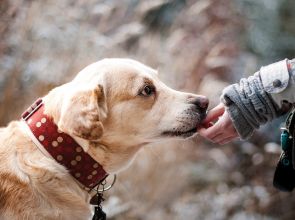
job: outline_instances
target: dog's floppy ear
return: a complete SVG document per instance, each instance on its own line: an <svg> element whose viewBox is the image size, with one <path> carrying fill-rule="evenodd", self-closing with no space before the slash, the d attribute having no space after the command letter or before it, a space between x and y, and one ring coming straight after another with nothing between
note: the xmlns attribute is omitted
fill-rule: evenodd
<svg viewBox="0 0 295 220"><path fill-rule="evenodd" d="M103 132L103 125L101 119L105 118L107 112L105 98L105 96L102 85L95 85L94 88L79 88L80 86L76 87L74 92L70 92L63 104L59 121L58 122L58 128L64 132L84 139L93 141L98 139L102 136Z"/></svg>

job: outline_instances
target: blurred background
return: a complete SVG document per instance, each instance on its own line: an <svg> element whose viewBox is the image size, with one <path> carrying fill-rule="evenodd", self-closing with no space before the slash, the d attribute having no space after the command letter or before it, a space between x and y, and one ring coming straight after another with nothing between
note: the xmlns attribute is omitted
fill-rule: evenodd
<svg viewBox="0 0 295 220"><path fill-rule="evenodd" d="M159 70L160 78L168 85L176 89L207 95L211 102L210 109L218 103L221 92L224 87L254 73L262 66L282 59L295 57L295 0L146 0L62 0L56 1L44 0L40 1L26 0L0 0L0 125L5 126L9 121L19 118L22 111L38 97L45 95L52 88L70 80L86 65L106 57L129 57L140 61ZM119 174L118 181L113 189L108 193L104 208L111 220L184 220L260 220L295 219L295 196L291 193L282 193L272 187L273 174L280 152L278 143L281 118L261 129L247 142L236 142L222 146L214 145L199 137L185 141L161 143L157 146L150 146L140 151L134 163L125 171Z"/></svg>

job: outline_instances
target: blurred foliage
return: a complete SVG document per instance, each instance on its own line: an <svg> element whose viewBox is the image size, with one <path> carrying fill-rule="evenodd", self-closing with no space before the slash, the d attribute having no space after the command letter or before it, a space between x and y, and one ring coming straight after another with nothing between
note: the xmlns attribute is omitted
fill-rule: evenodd
<svg viewBox="0 0 295 220"><path fill-rule="evenodd" d="M142 20L147 26L149 28L153 30L161 31L163 34L167 33L167 28L171 27L178 13L186 4L186 0L170 0L172 1L167 1L162 4L158 4L162 2L160 1L156 2L157 5L149 10L147 10L143 16Z"/></svg>
<svg viewBox="0 0 295 220"><path fill-rule="evenodd" d="M275 0L264 0L260 1L252 0L235 0L237 3L237 7L241 16L246 17L245 34L245 41L246 49L258 56L259 64L268 64L271 62L285 58L291 59L295 57L295 16L294 11L295 5L295 1L291 0L283 0L279 1Z"/></svg>

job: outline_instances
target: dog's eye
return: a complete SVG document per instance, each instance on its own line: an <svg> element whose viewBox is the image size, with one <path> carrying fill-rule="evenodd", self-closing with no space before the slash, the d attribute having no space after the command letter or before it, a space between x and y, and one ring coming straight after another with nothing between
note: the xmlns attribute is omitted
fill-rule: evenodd
<svg viewBox="0 0 295 220"><path fill-rule="evenodd" d="M155 92L155 88L154 87L150 85L146 85L142 90L140 93L140 95L145 96L150 96Z"/></svg>

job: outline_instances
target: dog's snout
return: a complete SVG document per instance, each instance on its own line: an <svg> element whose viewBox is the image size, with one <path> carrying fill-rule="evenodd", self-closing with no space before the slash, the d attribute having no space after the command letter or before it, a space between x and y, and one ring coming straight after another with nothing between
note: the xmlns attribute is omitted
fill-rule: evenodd
<svg viewBox="0 0 295 220"><path fill-rule="evenodd" d="M196 96L198 97L190 98L190 103L196 105L198 109L202 111L206 111L208 107L209 103L208 97L207 99L205 96Z"/></svg>

